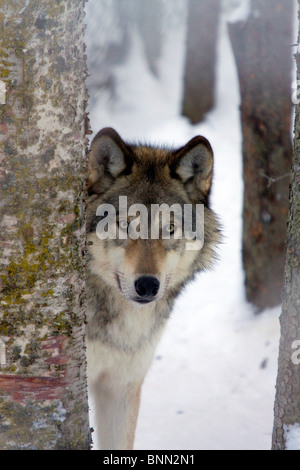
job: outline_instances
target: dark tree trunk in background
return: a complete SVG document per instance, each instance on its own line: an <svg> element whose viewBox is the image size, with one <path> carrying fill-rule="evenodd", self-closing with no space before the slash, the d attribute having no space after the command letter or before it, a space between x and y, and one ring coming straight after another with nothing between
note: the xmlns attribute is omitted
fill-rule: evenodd
<svg viewBox="0 0 300 470"><path fill-rule="evenodd" d="M87 97L85 85L86 67L84 52L84 0L21 0L1 3L1 78L2 92L0 110L0 202L1 206L0 239L0 449L90 449L90 437L85 367L84 322L84 268L85 228L83 219L85 166L85 108ZM3 97L3 83L7 91Z"/></svg>
<svg viewBox="0 0 300 470"><path fill-rule="evenodd" d="M220 0L189 0L188 7L185 71L184 76L184 88L182 110L182 114L190 119L191 123L197 123L201 121L206 113L214 107L215 85L216 49L218 39L218 31L220 8Z"/></svg>
<svg viewBox="0 0 300 470"><path fill-rule="evenodd" d="M229 31L237 66L240 84L243 151L244 198L243 217L243 259L247 299L259 309L280 304L285 252L286 226L288 207L288 191L290 179L291 157L292 153L290 132L291 126L291 81L292 53L289 45L292 41L293 9L293 0L252 0L252 13L246 21L229 24Z"/></svg>
<svg viewBox="0 0 300 470"><path fill-rule="evenodd" d="M300 169L300 107L299 102L296 107L294 145L291 188L290 193L288 227L284 284L282 297L283 305L280 319L281 327L281 336L279 354L274 415L273 440L272 449L290 449L289 438L296 427L298 438L298 443L292 447L300 449L299 429L300 417L300 294ZM296 54L298 84L300 79L300 53ZM300 22L299 24L298 40L300 40Z"/></svg>

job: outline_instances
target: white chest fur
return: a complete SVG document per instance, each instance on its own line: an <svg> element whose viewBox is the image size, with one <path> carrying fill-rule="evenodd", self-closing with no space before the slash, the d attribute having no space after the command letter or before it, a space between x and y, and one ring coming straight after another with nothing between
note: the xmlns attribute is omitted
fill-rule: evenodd
<svg viewBox="0 0 300 470"><path fill-rule="evenodd" d="M100 449L128 449L132 448L139 406L141 385L152 361L156 346L162 333L164 321L159 320L159 328L157 324L157 318L154 307L149 305L142 308L133 308L129 311L124 310L121 315L108 325L105 332L106 341L87 339L87 371L90 399L90 403L92 407L91 422L98 429L97 440Z"/></svg>
<svg viewBox="0 0 300 470"><path fill-rule="evenodd" d="M98 379L101 374L124 383L138 380L144 376L151 362L154 352L163 330L163 323L159 320L155 310L157 306L153 303L145 306L135 306L132 302L124 301L124 309L118 317L105 328L105 341L95 340L87 340L87 348L88 376L89 381L94 381Z"/></svg>

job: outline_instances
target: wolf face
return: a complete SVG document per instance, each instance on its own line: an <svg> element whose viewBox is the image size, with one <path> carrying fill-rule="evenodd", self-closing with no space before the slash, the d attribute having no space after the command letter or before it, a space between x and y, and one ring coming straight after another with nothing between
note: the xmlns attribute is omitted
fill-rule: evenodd
<svg viewBox="0 0 300 470"><path fill-rule="evenodd" d="M86 289L87 293L87 358L89 391L95 403L96 427L99 426L99 445L101 449L132 449L139 404L140 390L164 326L169 316L174 301L185 284L199 271L210 268L215 258L215 249L221 236L216 216L209 208L209 195L212 181L213 153L209 142L203 137L195 137L184 146L174 150L150 146L125 143L114 129L105 128L96 135L90 149L88 188L87 221L88 264ZM200 231L197 226L200 213L201 218Z"/></svg>
<svg viewBox="0 0 300 470"><path fill-rule="evenodd" d="M90 176L88 182L90 201L88 211L88 233L89 249L91 257L90 268L93 273L100 277L110 286L117 289L126 299L141 305L174 295L195 272L209 267L214 259L213 246L217 243L219 232L215 216L208 207L208 199L211 185L213 162L213 154L209 142L203 137L196 137L183 147L177 150L171 150L142 145L130 145L124 142L113 129L107 128L100 131L93 140L90 155ZM176 213L167 213L166 209L175 206L180 209L189 204L192 220L195 215L195 204L204 204L204 244L201 250L186 250L186 240L183 223ZM126 219L120 213L119 200L121 196L125 198L129 207L138 204L147 209L146 237L134 239L128 234L130 225L141 226L141 213L134 218L128 214ZM120 235L111 239L100 240L96 232L101 216L97 216L97 209L101 204L110 205L115 208L115 232ZM150 236L155 224L160 237L154 239ZM152 209L157 206L163 207L159 214ZM164 215L171 215L164 225ZM127 237L122 238L122 232L128 233ZM178 232L183 233L181 237L176 236Z"/></svg>

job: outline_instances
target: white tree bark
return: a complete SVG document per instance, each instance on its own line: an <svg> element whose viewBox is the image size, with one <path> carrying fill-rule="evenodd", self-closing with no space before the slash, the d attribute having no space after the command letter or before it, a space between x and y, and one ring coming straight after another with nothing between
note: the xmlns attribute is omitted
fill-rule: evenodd
<svg viewBox="0 0 300 470"><path fill-rule="evenodd" d="M90 443L85 368L84 323L84 259L85 231L83 213L85 154L85 108L87 97L85 85L86 67L84 52L84 0L20 0L0 2L1 22L1 57L2 103L0 107L0 212L0 309L0 449L89 449Z"/></svg>

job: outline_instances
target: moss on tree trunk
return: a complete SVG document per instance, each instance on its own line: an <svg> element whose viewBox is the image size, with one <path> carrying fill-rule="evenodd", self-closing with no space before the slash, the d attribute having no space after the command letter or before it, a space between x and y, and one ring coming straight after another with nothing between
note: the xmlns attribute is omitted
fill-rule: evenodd
<svg viewBox="0 0 300 470"><path fill-rule="evenodd" d="M1 156L0 163L1 217L0 224L0 280L1 294L0 337L2 354L0 361L0 449L88 449L90 444L85 369L84 324L84 257L85 234L83 211L85 164L85 110L87 95L85 86L86 64L84 53L84 0L44 0L23 0L12 2L0 0L1 35L0 50L1 62L0 77L6 88L5 104L0 105Z"/></svg>

